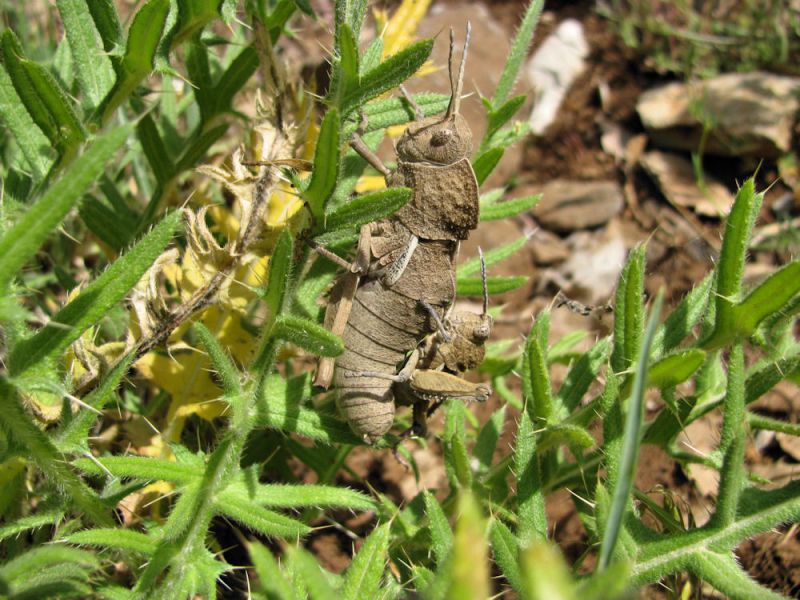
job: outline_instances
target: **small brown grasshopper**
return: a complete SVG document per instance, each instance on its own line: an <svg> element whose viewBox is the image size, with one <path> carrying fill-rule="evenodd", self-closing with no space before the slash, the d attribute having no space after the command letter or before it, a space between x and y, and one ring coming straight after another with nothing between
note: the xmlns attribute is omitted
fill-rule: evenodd
<svg viewBox="0 0 800 600"><path fill-rule="evenodd" d="M395 378L395 396L397 405L411 405L413 409L413 424L400 438L415 435L423 437L427 436L427 420L445 400L452 398L468 401L485 402L493 392L487 384L470 382L460 377L464 372L478 367L483 361L485 354L485 343L491 332L493 321L488 312L488 290L485 263L481 252L481 263L484 286L484 301L482 314L467 312L458 312L445 319L443 326L437 333L430 337L426 346L419 349L419 359L415 361L415 368L405 380Z"/></svg>
<svg viewBox="0 0 800 600"><path fill-rule="evenodd" d="M407 187L413 190L412 199L395 214L380 221L362 226L354 263L349 263L320 247L317 251L346 268L331 292L325 318L326 327L343 338L346 350L334 361L321 359L315 380L316 385L327 388L333 379L337 388L337 405L355 433L368 443L373 443L387 432L393 423L395 411L393 379L399 373L406 377L415 370L415 364L406 362L408 353L415 358L418 343L439 329L455 298L455 258L460 244L478 224L479 209L478 186L470 161L472 135L459 110L470 30L468 25L458 76L453 78L454 34L450 34L450 59L451 100L444 117L425 117L405 92L418 117L408 127L396 144L398 167L391 172L356 134L350 145L385 177L389 187Z"/></svg>

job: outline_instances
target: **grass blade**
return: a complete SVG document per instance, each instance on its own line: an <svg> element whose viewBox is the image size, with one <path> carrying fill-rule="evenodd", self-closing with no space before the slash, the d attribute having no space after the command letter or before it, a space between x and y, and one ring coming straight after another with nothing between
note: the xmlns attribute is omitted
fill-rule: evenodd
<svg viewBox="0 0 800 600"><path fill-rule="evenodd" d="M634 376L633 390L627 407L619 466L619 476L614 486L612 499L598 559L598 571L603 571L609 566L630 501L630 493L633 485L641 438L640 434L643 421L644 399L648 369L648 357L657 326L663 300L663 295L660 291L654 303L641 346Z"/></svg>

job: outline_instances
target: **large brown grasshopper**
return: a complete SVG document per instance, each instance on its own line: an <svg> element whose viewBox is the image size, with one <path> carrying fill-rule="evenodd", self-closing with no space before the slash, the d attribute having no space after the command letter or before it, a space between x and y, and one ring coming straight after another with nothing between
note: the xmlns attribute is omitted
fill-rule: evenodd
<svg viewBox="0 0 800 600"><path fill-rule="evenodd" d="M322 358L315 381L316 385L327 388L333 379L337 388L337 405L355 433L371 444L387 432L393 423L395 411L394 386L396 377L409 379L419 359L418 344L432 333L443 330L443 320L451 308L455 295L455 260L459 245L477 225L479 214L478 186L470 161L472 135L459 110L470 31L469 24L457 78L453 77L454 35L450 34L450 59L451 100L444 116L425 118L409 97L417 118L408 127L396 144L398 167L391 172L356 134L350 145L385 177L389 187L407 187L413 190L412 199L395 215L361 227L355 261L350 264L322 248L316 250L348 269L335 284L330 296L325 318L326 327L343 338L346 350L334 361Z"/></svg>

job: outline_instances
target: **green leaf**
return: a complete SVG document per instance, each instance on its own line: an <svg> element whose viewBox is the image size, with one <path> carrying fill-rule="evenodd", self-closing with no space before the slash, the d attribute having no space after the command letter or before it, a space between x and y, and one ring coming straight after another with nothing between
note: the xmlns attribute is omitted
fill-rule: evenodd
<svg viewBox="0 0 800 600"><path fill-rule="evenodd" d="M584 428L578 425L567 423L560 423L547 426L541 433L539 443L537 449L542 452L565 445L572 449L586 449L594 446L595 442L591 434Z"/></svg>
<svg viewBox="0 0 800 600"><path fill-rule="evenodd" d="M327 573L323 570L310 553L300 546L288 546L287 551L287 570L291 571L296 583L302 582L302 586L306 589L310 600L335 600L339 597L326 577Z"/></svg>
<svg viewBox="0 0 800 600"><path fill-rule="evenodd" d="M488 112L488 119L487 130L481 143L480 150L486 150L491 145L491 141L493 137L519 110L527 99L527 95L523 94L510 99L501 106Z"/></svg>
<svg viewBox="0 0 800 600"><path fill-rule="evenodd" d="M361 548L355 556L346 573L342 593L342 597L348 600L359 600L365 598L378 598L381 584L381 580L385 566L390 534L390 524L386 523L378 526L373 531L366 539Z"/></svg>
<svg viewBox="0 0 800 600"><path fill-rule="evenodd" d="M159 133L151 114L147 113L142 117L137 126L137 136L141 144L145 156L158 182L164 184L170 180L176 172L175 166Z"/></svg>
<svg viewBox="0 0 800 600"><path fill-rule="evenodd" d="M666 357L651 366L648 371L647 380L647 386L662 389L675 386L689 379L705 362L706 354L703 350L692 348Z"/></svg>
<svg viewBox="0 0 800 600"><path fill-rule="evenodd" d="M322 356L337 356L343 352L344 346L341 339L321 326L304 318L286 315L281 315L277 319L272 333L279 339L292 343L314 354Z"/></svg>
<svg viewBox="0 0 800 600"><path fill-rule="evenodd" d="M512 199L501 203L496 202L492 203L484 202L483 198L481 199L480 216L480 221L487 221L498 220L514 216L528 211L536 205L541 199L541 194L536 194L530 196Z"/></svg>
<svg viewBox="0 0 800 600"><path fill-rule="evenodd" d="M280 234L274 248L269 264L268 282L264 296L270 319L274 319L283 307L285 294L289 288L289 284L292 274L291 268L292 264L293 244L292 236L288 229L283 229Z"/></svg>
<svg viewBox="0 0 800 600"><path fill-rule="evenodd" d="M347 24L343 24L339 31L339 51L340 55L339 62L341 73L338 91L339 97L346 96L358 88L360 75L358 48L351 29Z"/></svg>
<svg viewBox="0 0 800 600"><path fill-rule="evenodd" d="M523 579L518 560L519 547L517 539L504 523L497 518L491 523L490 534L490 542L495 562L514 590L518 592L522 591L522 585Z"/></svg>
<svg viewBox="0 0 800 600"><path fill-rule="evenodd" d="M547 538L548 524L545 513L544 492L542 485L539 461L537 453L537 441L534 424L529 411L523 411L521 415L514 448L514 470L516 474L517 498L519 521L517 534L522 545L526 545L535 539L543 539Z"/></svg>
<svg viewBox="0 0 800 600"><path fill-rule="evenodd" d="M210 359L216 373L221 382L224 393L229 402L233 399L240 397L243 392L240 381L240 374L234 364L230 355L222 346L219 341L208 329L204 324L198 321L191 326L198 336Z"/></svg>
<svg viewBox="0 0 800 600"><path fill-rule="evenodd" d="M334 109L329 109L322 122L315 150L314 164L309 186L303 194L309 204L312 214L317 221L321 223L324 213L325 203L334 191L339 171L340 159L340 136L338 111Z"/></svg>
<svg viewBox="0 0 800 600"><path fill-rule="evenodd" d="M601 368L605 365L611 346L609 337L605 337L598 341L591 348L572 364L557 394L557 403L565 407L570 413L578 407L582 398L596 378Z"/></svg>
<svg viewBox="0 0 800 600"><path fill-rule="evenodd" d="M734 313L733 322L741 336L751 336L764 319L783 310L794 296L800 292L800 260L795 260L774 273L753 291L740 303L734 307Z"/></svg>
<svg viewBox="0 0 800 600"><path fill-rule="evenodd" d="M266 593L266 597L270 600L293 600L297 597L281 572L277 561L268 549L256 542L250 542L248 546L249 553L255 570L259 580L260 588Z"/></svg>
<svg viewBox="0 0 800 600"><path fill-rule="evenodd" d="M508 58L495 91L495 95L492 101L493 108L497 109L506 103L517 79L522 64L526 57L533 38L533 34L539 19L545 0L531 0L518 30L512 43Z"/></svg>
<svg viewBox="0 0 800 600"><path fill-rule="evenodd" d="M348 203L327 216L325 226L328 231L346 228L350 229L357 228L363 224L373 222L393 214L401 208L411 199L412 190L405 188L389 188L387 189L361 195L355 198Z"/></svg>
<svg viewBox="0 0 800 600"><path fill-rule="evenodd" d="M121 214L91 195L87 195L79 207L79 213L82 220L93 234L116 251L120 252L130 244L130 239L137 227L137 221L127 219L128 214Z"/></svg>
<svg viewBox="0 0 800 600"><path fill-rule="evenodd" d="M467 453L464 426L465 407L463 402L454 399L447 402L447 410L444 435L444 450L445 464L450 485L452 489L468 488L472 487L472 473L469 458Z"/></svg>
<svg viewBox="0 0 800 600"><path fill-rule="evenodd" d="M121 300L155 261L172 238L183 216L182 211L176 211L166 217L131 250L116 261L96 279L86 287L62 309L35 335L17 344L10 356L9 367L14 377L20 377L31 367L60 358L64 350L86 330L97 323L104 314Z"/></svg>
<svg viewBox="0 0 800 600"><path fill-rule="evenodd" d="M157 49L163 33L170 7L170 0L151 0L140 8L134 17L129 30L124 56L114 64L117 77L115 86L106 97L97 113L102 123L126 100L146 76L152 72Z"/></svg>
<svg viewBox="0 0 800 600"><path fill-rule="evenodd" d="M52 526L57 525L63 518L65 514L61 511L48 511L19 518L0 527L0 542L13 536L17 536L21 533L32 529L36 529L46 526Z"/></svg>
<svg viewBox="0 0 800 600"><path fill-rule="evenodd" d="M478 504L471 494L465 493L458 500L458 518L456 522L451 561L447 561L450 574L450 582L445 598L449 600L484 600L490 597L488 551L485 534L486 522L481 513Z"/></svg>
<svg viewBox="0 0 800 600"><path fill-rule="evenodd" d="M504 148L496 147L488 150L476 158L472 164L476 177L479 186L483 184L488 177L498 164L504 153Z"/></svg>
<svg viewBox="0 0 800 600"><path fill-rule="evenodd" d="M487 470L491 467L492 461L496 448L504 427L506 407L504 405L498 410L494 412L484 425L478 435L473 451L473 456L476 458L483 469Z"/></svg>
<svg viewBox="0 0 800 600"><path fill-rule="evenodd" d="M215 101L214 114L229 111L233 109L232 105L234 97L251 78L257 70L259 64L258 54L253 46L247 46L240 52L225 71L215 86L212 94Z"/></svg>
<svg viewBox="0 0 800 600"><path fill-rule="evenodd" d="M632 251L619 279L618 289L615 300L614 315L614 346L611 358L611 366L615 373L622 373L628 370L634 363L638 354L644 323L644 315L642 302L645 262L646 258L644 246L639 246Z"/></svg>
<svg viewBox="0 0 800 600"><path fill-rule="evenodd" d="M652 359L657 360L674 348L689 335L704 313L714 281L713 275L707 275L700 284L693 288L681 302L672 311L657 331L653 343L653 350Z"/></svg>
<svg viewBox="0 0 800 600"><path fill-rule="evenodd" d="M423 494L425 506L425 510L428 520L428 527L430 531L431 539L431 547L436 564L441 567L445 562L451 551L453 544L453 533L447 518L441 507L439 502L432 493L426 490Z"/></svg>
<svg viewBox="0 0 800 600"><path fill-rule="evenodd" d="M12 279L32 256L92 183L99 177L105 165L127 138L131 130L131 125L124 125L102 135L94 140L58 181L49 187L47 191L25 214L13 227L5 232L0 242L0 290L7 290Z"/></svg>
<svg viewBox="0 0 800 600"><path fill-rule="evenodd" d="M527 407L529 412L536 423L547 423L553 417L553 401L549 376L546 349L542 342L546 343L549 326L549 312L543 312L538 315L531 331L528 336L522 360L522 383L524 396L528 403Z"/></svg>
<svg viewBox="0 0 800 600"><path fill-rule="evenodd" d="M764 193L756 193L754 181L751 177L739 190L726 223L722 247L716 270L715 320L714 329L708 339L703 342L703 347L708 350L719 348L737 336L738 332L736 319L742 315L737 314L735 308L740 299L742 291L742 280L750 236L763 200Z"/></svg>
<svg viewBox="0 0 800 600"><path fill-rule="evenodd" d="M259 505L280 508L300 508L314 506L324 508L345 508L353 510L371 510L375 508L374 501L360 492L343 487L336 487L324 485L306 484L291 485L287 484L259 484L254 487L242 478L226 488L222 495L231 494L242 498L247 497L251 501Z"/></svg>
<svg viewBox="0 0 800 600"><path fill-rule="evenodd" d="M152 555L157 545L155 540L147 534L128 529L114 528L97 528L80 531L66 536L62 540L73 544L117 549L132 552L146 556Z"/></svg>
<svg viewBox="0 0 800 600"><path fill-rule="evenodd" d="M178 160L175 168L177 173L193 168L199 162L205 158L208 151L215 142L225 134L229 127L230 123L224 123L202 133L194 138L189 146Z"/></svg>
<svg viewBox="0 0 800 600"><path fill-rule="evenodd" d="M522 247L529 240L529 236L522 236L521 238L488 251L484 253L484 259L486 267L493 265L509 257ZM480 273L481 267L480 257L476 256L465 261L457 268L457 277L466 277L476 273Z"/></svg>
<svg viewBox="0 0 800 600"><path fill-rule="evenodd" d="M28 551L8 561L0 567L0 581L12 581L16 579L30 577L34 574L55 566L67 566L71 569L81 569L85 568L96 569L100 566L98 559L90 552L67 547L68 546L54 544L41 546Z"/></svg>
<svg viewBox="0 0 800 600"><path fill-rule="evenodd" d="M198 33L209 23L221 17L222 0L177 0L178 10L178 17L174 30L170 32L171 42L171 47L174 47Z"/></svg>
<svg viewBox="0 0 800 600"><path fill-rule="evenodd" d="M216 512L227 516L254 531L267 536L294 539L301 537L310 532L311 528L300 522L285 515L265 508L245 499L232 494L222 494L214 502Z"/></svg>
<svg viewBox="0 0 800 600"><path fill-rule="evenodd" d="M113 0L90 0L86 3L97 30L102 40L105 51L110 53L117 49L115 48L122 45L122 29L116 9Z"/></svg>
<svg viewBox="0 0 800 600"><path fill-rule="evenodd" d="M110 473L115 477L129 477L147 481L166 481L182 485L187 485L197 481L203 474L202 468L197 468L167 460L147 457L133 456L107 456L92 460L83 458L75 460L73 464L78 468L90 474L99 475Z"/></svg>
<svg viewBox="0 0 800 600"><path fill-rule="evenodd" d="M641 439L648 360L650 349L658 323L664 294L660 291L653 305L640 348L634 376L633 390L628 402L623 435L618 479L614 483L613 495L608 517L602 538L597 571L604 571L609 565L623 525L624 517L629 508L631 490L633 486Z"/></svg>
<svg viewBox="0 0 800 600"><path fill-rule="evenodd" d="M427 60L433 47L433 40L424 40L412 44L389 58L374 69L366 73L361 77L359 87L343 95L341 103L341 115L346 115L359 107L369 100L397 87L416 72Z"/></svg>
<svg viewBox="0 0 800 600"><path fill-rule="evenodd" d="M76 76L81 88L88 98L90 108L96 108L112 87L115 80L115 76L111 61L107 55L98 31L95 27L88 4L95 0L57 0L57 6L60 13L73 59Z"/></svg>
<svg viewBox="0 0 800 600"><path fill-rule="evenodd" d="M537 540L524 550L520 558L522 579L521 597L531 600L570 600L578 597L574 593L570 572L558 547L546 540Z"/></svg>
<svg viewBox="0 0 800 600"><path fill-rule="evenodd" d="M359 75L363 75L365 73L370 71L379 66L384 46L382 37L377 37L370 43L364 52L359 65Z"/></svg>
<svg viewBox="0 0 800 600"><path fill-rule="evenodd" d="M49 151L50 143L42 131L36 124L20 98L4 66L0 66L0 118L8 130L13 136L36 182L43 180L47 173L52 162Z"/></svg>
<svg viewBox="0 0 800 600"><path fill-rule="evenodd" d="M526 284L528 280L528 276L514 276L512 277L488 277L486 282L490 295L500 294L517 289ZM478 277L459 277L457 280L457 296L483 296L483 280Z"/></svg>
<svg viewBox="0 0 800 600"><path fill-rule="evenodd" d="M86 138L82 124L66 93L46 68L25 58L22 48L14 33L7 28L2 35L2 47L4 64L16 91L34 121L62 156L70 157Z"/></svg>
<svg viewBox="0 0 800 600"><path fill-rule="evenodd" d="M362 107L363 112L367 119L367 125L364 133L367 134L382 130L391 126L404 124L415 119L414 109L402 98L392 97L369 102ZM442 113L446 110L449 103L449 96L441 94L421 93L412 96L426 117ZM347 119L343 129L343 136L346 140L355 132L360 123L360 118L356 120Z"/></svg>

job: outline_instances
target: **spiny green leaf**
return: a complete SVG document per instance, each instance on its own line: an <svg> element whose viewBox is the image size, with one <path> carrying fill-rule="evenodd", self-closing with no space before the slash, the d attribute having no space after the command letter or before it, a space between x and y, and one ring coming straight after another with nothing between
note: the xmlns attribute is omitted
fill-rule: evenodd
<svg viewBox="0 0 800 600"><path fill-rule="evenodd" d="M611 365L615 373L623 373L633 365L637 357L644 325L644 311L642 302L645 262L646 258L644 246L639 246L632 251L626 264L620 276L615 302L614 313L614 346L611 358Z"/></svg>
<svg viewBox="0 0 800 600"><path fill-rule="evenodd" d="M519 110L527 99L527 95L523 94L514 97L495 109L490 110L488 114L488 119L487 130L481 143L481 150L487 149L491 143L492 138Z"/></svg>
<svg viewBox="0 0 800 600"><path fill-rule="evenodd" d="M158 481L162 480L184 485L194 482L202 476L203 470L167 460L155 458L136 456L108 456L92 460L81 458L76 460L72 463L80 469L88 473L98 475L109 472L116 477L130 477L142 480Z"/></svg>
<svg viewBox="0 0 800 600"><path fill-rule="evenodd" d="M15 520L0 527L0 542L10 537L18 535L23 532L32 529L36 529L47 525L51 526L55 525L62 520L64 515L63 511L52 510L15 519Z"/></svg>
<svg viewBox="0 0 800 600"><path fill-rule="evenodd" d="M226 488L222 495L231 494L242 498L247 497L254 503L264 506L284 508L318 507L325 508L348 508L352 510L367 510L374 509L375 503L368 497L357 491L342 487L336 487L324 485L304 484L293 485L287 484L259 484L253 489L251 485L244 481L238 481Z"/></svg>
<svg viewBox="0 0 800 600"><path fill-rule="evenodd" d="M433 40L424 40L412 44L389 58L377 67L362 76L358 87L344 95L341 102L341 111L344 116L370 100L385 92L398 86L411 76L423 65L430 55L433 45Z"/></svg>
<svg viewBox="0 0 800 600"><path fill-rule="evenodd" d="M170 0L151 0L140 8L134 17L129 30L124 54L121 60L115 61L116 84L106 97L98 111L101 122L105 121L131 94L145 77L153 71L156 52L163 33L170 7Z"/></svg>
<svg viewBox="0 0 800 600"><path fill-rule="evenodd" d="M293 244L292 236L287 228L281 231L270 259L268 281L264 297L269 314L269 318L274 319L280 311L283 306L285 293L289 287L289 282L292 274L291 267Z"/></svg>
<svg viewBox="0 0 800 600"><path fill-rule="evenodd" d="M303 194L308 201L313 216L321 222L324 212L325 204L335 189L340 165L340 135L338 110L330 109L326 114L321 125L315 151L313 171L308 187Z"/></svg>
<svg viewBox="0 0 800 600"><path fill-rule="evenodd" d="M704 313L714 281L713 275L707 275L700 284L693 288L673 310L657 331L653 343L653 352L652 359L657 360L676 346L691 333L697 323Z"/></svg>
<svg viewBox="0 0 800 600"><path fill-rule="evenodd" d="M266 597L272 600L293 600L297 597L285 578L279 567L278 562L267 548L256 542L252 542L248 544L249 553L255 570L258 576L260 588L266 593Z"/></svg>
<svg viewBox="0 0 800 600"><path fill-rule="evenodd" d="M648 369L647 386L662 389L677 385L685 381L699 369L705 361L706 353L702 350L693 348L667 356L654 364Z"/></svg>
<svg viewBox="0 0 800 600"><path fill-rule="evenodd" d="M175 173L175 166L159 133L151 114L147 113L142 117L137 127L137 136L140 142L145 156L152 169L155 176L159 183L166 184Z"/></svg>
<svg viewBox="0 0 800 600"><path fill-rule="evenodd" d="M90 184L95 181L102 172L105 165L127 138L131 130L131 125L123 125L95 139L57 182L50 186L47 191L25 214L12 228L6 231L0 240L0 290L6 290L12 279L58 225L71 208L81 197Z"/></svg>
<svg viewBox="0 0 800 600"><path fill-rule="evenodd" d="M51 145L47 138L36 124L20 98L4 66L0 66L0 118L14 138L33 175L34 181L41 181L47 173L51 165L50 153L45 150Z"/></svg>
<svg viewBox="0 0 800 600"><path fill-rule="evenodd" d="M491 546L494 558L497 565L510 584L512 588L518 592L522 591L522 575L518 561L519 545L515 536L502 521L496 519L491 523L490 534Z"/></svg>
<svg viewBox="0 0 800 600"><path fill-rule="evenodd" d="M412 190L405 188L389 188L356 197L347 204L336 210L326 218L326 230L335 230L345 228L351 229L356 228L363 224L373 222L393 214L402 207L411 199Z"/></svg>
<svg viewBox="0 0 800 600"><path fill-rule="evenodd" d="M449 600L483 600L490 597L488 550L485 533L486 529L486 522L475 499L468 492L459 497L458 508L458 517L456 522L451 559L448 563L450 574L450 582L445 598Z"/></svg>
<svg viewBox="0 0 800 600"><path fill-rule="evenodd" d="M488 150L476 158L472 164L478 185L482 185L498 164L504 153L504 148L496 147Z"/></svg>
<svg viewBox="0 0 800 600"><path fill-rule="evenodd" d="M514 276L512 277L488 277L486 282L490 295L499 294L514 290L526 284L528 280L528 276ZM476 277L459 277L457 280L457 296L483 296L483 282L482 278Z"/></svg>
<svg viewBox="0 0 800 600"><path fill-rule="evenodd" d="M10 369L15 377L20 377L30 368L40 363L46 363L55 357L60 357L63 351L85 331L98 322L105 313L122 299L154 262L172 238L182 218L182 213L177 211L167 216L130 251L116 261L102 274L85 288L51 319L45 327L32 337L17 344L10 356Z"/></svg>
<svg viewBox="0 0 800 600"><path fill-rule="evenodd" d="M114 83L115 77L111 62L107 55L98 31L95 27L90 10L87 0L58 0L57 5L63 24L73 58L76 76L81 88L88 98L90 108L96 108L112 87Z"/></svg>
<svg viewBox="0 0 800 600"><path fill-rule="evenodd" d="M114 51L118 45L122 46L122 29L116 9L113 0L90 0L86 3L103 44L104 50L109 53Z"/></svg>
<svg viewBox="0 0 800 600"><path fill-rule="evenodd" d="M173 47L190 38L201 31L208 24L214 20L222 17L221 11L222 5L222 0L178 0L178 18L174 30L170 32L171 46Z"/></svg>
<svg viewBox="0 0 800 600"><path fill-rule="evenodd" d="M178 160L175 168L178 173L192 168L205 157L208 151L214 143L226 133L230 124L224 123L204 132L195 137L183 154Z"/></svg>
<svg viewBox="0 0 800 600"><path fill-rule="evenodd" d="M2 35L2 47L4 64L16 91L34 121L57 149L62 156L70 157L86 137L82 124L66 93L46 68L25 58L22 48L14 33L7 28Z"/></svg>
<svg viewBox="0 0 800 600"><path fill-rule="evenodd" d="M62 545L43 545L28 551L10 560L0 567L0 580L11 581L21 578L30 577L31 575L49 568L59 566L68 566L72 569L94 569L99 568L99 561L92 553Z"/></svg>
<svg viewBox="0 0 800 600"><path fill-rule="evenodd" d="M363 598L376 598L380 596L379 592L386 559L390 535L390 524L386 523L378 526L373 531L366 539L361 548L355 556L346 573L342 593L342 597L348 600L359 600Z"/></svg>
<svg viewBox="0 0 800 600"><path fill-rule="evenodd" d="M754 181L751 177L739 190L727 220L720 257L716 269L716 283L714 329L710 337L703 342L703 347L707 349L716 349L736 337L738 333L736 318L740 316L736 314L735 307L739 301L742 293L742 280L750 236L763 200L764 193L756 193Z"/></svg>
<svg viewBox="0 0 800 600"><path fill-rule="evenodd" d="M343 352L344 346L341 339L321 326L304 318L286 315L280 315L277 320L273 329L273 333L277 338L294 344L312 353L322 356L337 356Z"/></svg>
<svg viewBox="0 0 800 600"><path fill-rule="evenodd" d="M522 64L526 57L544 4L544 0L531 0L518 30L513 40L507 61L498 83L492 103L496 109L505 104L515 84Z"/></svg>
<svg viewBox="0 0 800 600"><path fill-rule="evenodd" d="M483 469L489 469L492 463L492 459L504 427L505 415L506 408L505 405L498 410L494 412L484 425L479 433L473 450L473 454Z"/></svg>
<svg viewBox="0 0 800 600"><path fill-rule="evenodd" d="M291 570L295 580L301 579L310 600L336 600L339 596L328 581L325 573L312 555L301 546L288 546L287 551L287 570Z"/></svg>
<svg viewBox="0 0 800 600"><path fill-rule="evenodd" d="M280 513L265 508L245 499L232 494L222 494L215 500L215 507L216 511L263 535L293 539L303 536L310 531L309 527L298 521Z"/></svg>
<svg viewBox="0 0 800 600"><path fill-rule="evenodd" d="M440 567L444 565L446 560L450 553L453 545L453 533L447 518L443 511L439 502L432 493L426 490L423 494L425 506L425 512L428 519L428 527L430 531L431 539L431 547L436 563Z"/></svg>
<svg viewBox="0 0 800 600"><path fill-rule="evenodd" d="M558 404L563 405L570 413L576 408L594 380L607 359L611 348L610 338L606 337L600 340L572 364L557 394Z"/></svg>
<svg viewBox="0 0 800 600"><path fill-rule="evenodd" d="M230 401L241 396L243 392L240 381L240 374L236 368L228 352L224 349L216 338L203 323L197 322L193 325L193 329L197 334L210 359L216 373L222 383L222 387L226 396Z"/></svg>
<svg viewBox="0 0 800 600"><path fill-rule="evenodd" d="M481 199L480 216L480 221L487 221L498 220L514 216L528 211L536 205L541 199L541 194L536 194L530 196L512 199L504 202L496 202L488 203Z"/></svg>
<svg viewBox="0 0 800 600"><path fill-rule="evenodd" d="M558 548L549 542L542 540L537 540L522 552L520 559L522 579L522 597L531 600L571 600L575 598L570 573Z"/></svg>
<svg viewBox="0 0 800 600"><path fill-rule="evenodd" d="M540 338L547 338L545 333L549 328L549 313L544 312L539 314L527 339L522 361L523 392L528 404L528 411L536 422L547 423L553 415L553 401L550 383L546 353L546 346L542 345Z"/></svg>
<svg viewBox="0 0 800 600"><path fill-rule="evenodd" d="M784 309L788 303L800 290L800 260L796 260L783 267L768 278L754 290L740 303L734 307L734 322L740 334L744 336L750 336L764 319Z"/></svg>
<svg viewBox="0 0 800 600"><path fill-rule="evenodd" d="M213 95L215 101L214 114L232 110L232 104L234 97L251 78L258 67L258 54L253 46L246 46L235 58L219 79L214 88Z"/></svg>
<svg viewBox="0 0 800 600"><path fill-rule="evenodd" d="M155 550L157 545L155 539L147 534L127 529L115 528L98 528L79 531L64 537L63 541L79 545L113 548L137 553L146 556L151 555Z"/></svg>
<svg viewBox="0 0 800 600"><path fill-rule="evenodd" d="M594 439L590 433L584 428L578 425L566 423L561 423L548 426L541 432L539 443L537 447L540 452L543 452L553 448L565 445L571 448L582 449L590 448L595 444Z"/></svg>
<svg viewBox="0 0 800 600"><path fill-rule="evenodd" d="M391 126L405 124L415 118L414 109L402 98L393 97L373 101L363 105L363 112L367 119L365 134L376 132ZM421 93L412 96L426 117L439 114L445 111L449 103L449 96L441 94ZM348 140L360 124L360 119L354 119L350 117L343 127L343 137Z"/></svg>

